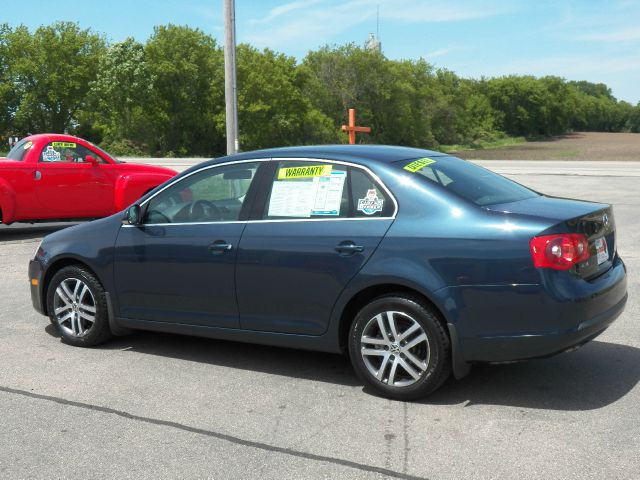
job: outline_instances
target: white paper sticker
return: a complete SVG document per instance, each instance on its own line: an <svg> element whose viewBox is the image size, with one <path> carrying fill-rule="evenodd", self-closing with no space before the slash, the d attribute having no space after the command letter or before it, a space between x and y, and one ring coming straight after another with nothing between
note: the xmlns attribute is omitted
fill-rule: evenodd
<svg viewBox="0 0 640 480"><path fill-rule="evenodd" d="M597 256L597 264L599 265L603 263L608 260L609 256L608 251L606 240L603 237L596 239L595 244Z"/></svg>
<svg viewBox="0 0 640 480"><path fill-rule="evenodd" d="M346 171L333 171L329 177L319 177L317 190L315 196L315 200L313 208L311 212L312 215L316 215L339 216L343 191L346 175Z"/></svg>
<svg viewBox="0 0 640 480"><path fill-rule="evenodd" d="M43 161L48 162L55 162L60 161L60 152L56 151L51 145L48 145L44 151L42 153L42 157Z"/></svg>
<svg viewBox="0 0 640 480"><path fill-rule="evenodd" d="M269 216L295 217L309 217L314 203L317 186L317 176L311 181L276 181L273 185L268 213Z"/></svg>
<svg viewBox="0 0 640 480"><path fill-rule="evenodd" d="M278 180L274 182L272 189L268 212L268 217L290 217L307 218L312 215L339 216L346 175L346 171L334 171L328 176L323 176L294 180Z"/></svg>

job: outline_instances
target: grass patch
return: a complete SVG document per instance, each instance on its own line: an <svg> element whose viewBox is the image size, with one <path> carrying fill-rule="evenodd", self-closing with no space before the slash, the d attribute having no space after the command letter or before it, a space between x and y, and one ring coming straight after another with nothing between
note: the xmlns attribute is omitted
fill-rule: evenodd
<svg viewBox="0 0 640 480"><path fill-rule="evenodd" d="M563 159L573 159L578 157L579 153L579 151L574 149L568 149L564 150L560 150L554 154L556 156Z"/></svg>
<svg viewBox="0 0 640 480"><path fill-rule="evenodd" d="M440 145L439 150L448 153L458 151L473 150L496 149L504 148L524 143L528 140L524 137L506 137L490 141L480 141L476 143L470 144Z"/></svg>

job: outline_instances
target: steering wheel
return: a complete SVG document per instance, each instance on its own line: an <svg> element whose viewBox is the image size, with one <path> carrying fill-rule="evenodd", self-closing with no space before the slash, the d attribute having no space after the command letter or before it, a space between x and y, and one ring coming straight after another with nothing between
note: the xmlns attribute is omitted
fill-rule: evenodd
<svg viewBox="0 0 640 480"><path fill-rule="evenodd" d="M221 218L221 211L216 205L211 202L207 200L197 200L189 206L188 213L190 220L216 220Z"/></svg>
<svg viewBox="0 0 640 480"><path fill-rule="evenodd" d="M171 219L161 212L157 210L149 210L146 216L146 220L150 223L171 223Z"/></svg>

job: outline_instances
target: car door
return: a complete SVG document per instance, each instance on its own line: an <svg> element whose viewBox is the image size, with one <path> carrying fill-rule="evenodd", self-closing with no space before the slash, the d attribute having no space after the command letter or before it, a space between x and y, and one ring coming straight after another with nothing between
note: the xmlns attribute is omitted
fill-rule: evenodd
<svg viewBox="0 0 640 480"><path fill-rule="evenodd" d="M115 247L115 284L118 316L123 318L190 325L236 328L240 326L235 291L235 263L239 242L246 223L253 193L252 185L260 164L259 162L241 162L231 164L206 167L182 178L160 191L143 205L143 223L139 225L123 225L118 235Z"/></svg>
<svg viewBox="0 0 640 480"><path fill-rule="evenodd" d="M35 173L33 177L34 190L44 218L98 217L108 215L113 210L113 201L112 186L109 178L100 167L100 159L90 150L76 142L58 141L50 141L44 145L39 155ZM95 157L97 162L90 162L85 159L90 155Z"/></svg>
<svg viewBox="0 0 640 480"><path fill-rule="evenodd" d="M387 190L364 168L337 162L318 160L275 160L269 163L271 171L265 176L266 184L257 198L252 220L247 226L240 242L236 271L236 286L242 329L276 332L319 335L326 331L332 309L340 293L373 253L393 221L396 209L395 201Z"/></svg>

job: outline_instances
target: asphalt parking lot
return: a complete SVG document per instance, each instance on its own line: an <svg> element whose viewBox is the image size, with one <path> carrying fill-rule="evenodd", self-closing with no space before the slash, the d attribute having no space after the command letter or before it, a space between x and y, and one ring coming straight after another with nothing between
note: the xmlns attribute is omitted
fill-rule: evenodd
<svg viewBox="0 0 640 480"><path fill-rule="evenodd" d="M488 479L492 478L637 479L640 471L640 300L640 217L640 163L556 162L481 162L541 192L614 204L618 233L618 248L629 269L629 301L626 311L601 337L577 351L542 360L499 366L476 366L465 380L448 382L441 390L420 402L406 403L378 398L360 384L344 356L143 332L117 339L95 350L64 346L48 321L31 308L26 268L40 238L62 225L0 226L0 478L328 478L377 478ZM187 161L174 164L183 169Z"/></svg>

